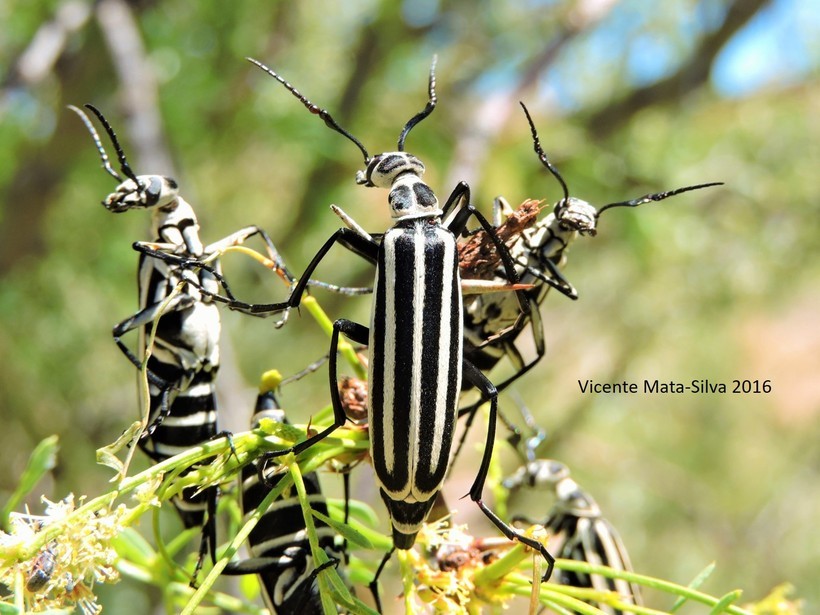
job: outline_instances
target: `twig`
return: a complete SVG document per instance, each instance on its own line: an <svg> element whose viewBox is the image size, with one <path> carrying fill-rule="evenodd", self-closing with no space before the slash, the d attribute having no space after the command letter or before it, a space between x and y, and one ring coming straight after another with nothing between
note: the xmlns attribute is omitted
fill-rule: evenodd
<svg viewBox="0 0 820 615"><path fill-rule="evenodd" d="M685 64L669 77L645 87L633 90L621 101L610 103L593 114L589 120L587 134L601 140L612 134L638 112L646 107L662 105L681 98L702 85L707 81L715 58L724 45L770 0L736 0L728 6L723 23L713 32L702 38L698 46Z"/></svg>
<svg viewBox="0 0 820 615"><path fill-rule="evenodd" d="M102 31L121 85L121 100L129 118L129 132L135 151L138 169L159 170L165 175L176 176L175 170L165 142L161 118L158 108L158 86L153 70L147 58L140 32L132 11L124 0L101 0L96 9L96 18Z"/></svg>
<svg viewBox="0 0 820 615"><path fill-rule="evenodd" d="M37 85L53 72L54 67L65 51L71 34L81 29L87 22L91 13L89 3L77 0L71 0L58 7L53 19L43 24L37 31L29 44L16 61L3 82L4 89L21 83L31 87Z"/></svg>
<svg viewBox="0 0 820 615"><path fill-rule="evenodd" d="M616 0L584 0L568 12L559 30L538 55L534 57L523 71L515 87L501 91L494 95L487 97L483 103L477 106L471 120L463 124L463 132L458 138L453 162L449 170L448 178L444 185L453 185L460 180L471 184L475 183L491 144L502 130L525 92L531 88L542 74L552 66L561 51L574 39L606 16L616 3Z"/></svg>

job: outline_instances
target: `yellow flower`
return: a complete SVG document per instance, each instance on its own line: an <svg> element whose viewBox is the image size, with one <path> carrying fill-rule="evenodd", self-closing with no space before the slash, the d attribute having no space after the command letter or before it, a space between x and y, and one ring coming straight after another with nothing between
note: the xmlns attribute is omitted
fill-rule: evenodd
<svg viewBox="0 0 820 615"><path fill-rule="evenodd" d="M119 578L115 565L117 555L109 543L123 528L123 520L129 510L123 505L107 512L99 511L78 515L73 514L76 508L73 494L58 502L51 502L44 498L46 508L44 517L14 512L10 517L11 533L0 533L0 543L6 553L18 552L26 545L38 539L39 533L58 523L62 526L59 532L30 559L11 563L0 568L0 582L9 587L15 587L15 576L22 574L25 585L24 598L27 611L35 612L72 606L78 606L84 614L95 615L101 611L92 589L96 582L113 583Z"/></svg>

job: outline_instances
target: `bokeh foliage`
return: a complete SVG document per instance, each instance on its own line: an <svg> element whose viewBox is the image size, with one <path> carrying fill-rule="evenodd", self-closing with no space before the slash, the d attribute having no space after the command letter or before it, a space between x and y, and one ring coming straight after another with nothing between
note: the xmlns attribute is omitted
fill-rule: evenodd
<svg viewBox="0 0 820 615"><path fill-rule="evenodd" d="M83 127L64 105L91 102L103 109L120 133L136 171L174 174L198 213L206 242L252 222L266 227L296 273L339 223L326 206L337 203L369 230L382 231L388 223L383 193L353 185L361 157L352 145L325 127L279 86L242 58L253 56L275 68L376 152L391 148L404 121L424 105L426 74L432 55L438 53L438 110L410 134L407 146L427 163L429 182L443 198L460 178L470 180L475 201L489 214L492 197L558 199L559 188L538 163L517 100L526 101L540 130L542 143L576 195L599 204L687 184L722 180L728 185L633 211L614 210L602 218L599 237L581 239L570 252L566 273L582 295L577 302L549 296L544 311L549 355L517 388L550 436L543 453L566 462L624 535L637 570L684 583L714 558L714 587L748 589L747 599L758 599L777 583L789 579L810 602L820 599L815 578L820 556L808 544L818 518L819 370L817 184L820 88L815 76L731 98L719 96L710 72L732 36L773 8L766 2L672 0L660 11L642 1L604 2L319 2L60 2L8 0L1 9L0 194L0 401L4 426L0 434L0 493L11 493L30 451L43 437L58 433L63 447L46 495L99 493L111 475L94 463L93 450L114 439L136 415L134 370L111 343L110 327L136 309L132 241L146 238L147 219L137 213L114 217L98 203L113 188ZM224 427L245 430L259 373L272 366L291 374L327 351L327 338L306 318L295 318L280 332L265 322L226 313L221 391ZM770 395L581 396L576 380L604 381L772 379ZM287 291L265 271L233 255L225 267L246 298L276 301ZM319 374L284 393L300 420L327 402L326 379ZM21 60L30 52L56 15L67 30L53 62L39 72ZM368 284L370 270L341 252L318 276L340 284ZM366 319L367 302L320 295L330 315ZM647 49L663 51L669 67L648 81L633 65ZM446 491L453 502L468 490L474 459L464 458ZM144 49L122 54L104 33L125 42L129 15ZM143 589L121 585L105 606L112 613ZM139 123L158 109L157 138ZM515 463L504 449L501 462L511 471Z"/></svg>

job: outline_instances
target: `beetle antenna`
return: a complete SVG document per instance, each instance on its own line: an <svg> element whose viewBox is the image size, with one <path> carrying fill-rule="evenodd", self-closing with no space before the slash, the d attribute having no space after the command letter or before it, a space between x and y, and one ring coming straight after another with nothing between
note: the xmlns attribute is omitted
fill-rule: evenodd
<svg viewBox="0 0 820 615"><path fill-rule="evenodd" d="M278 74L274 71L264 64L252 58L248 57L246 59L260 68L278 81L301 102L311 113L319 116L329 128L343 135L355 144L361 151L364 157L365 164L369 163L370 157L366 149L360 141L349 132L339 125L326 109L322 109L313 103L303 95L293 86Z"/></svg>
<svg viewBox="0 0 820 615"><path fill-rule="evenodd" d="M101 141L98 133L85 112L73 105L66 106L78 115L85 125L92 137L100 156L104 170L120 182L124 180L111 166L109 158Z"/></svg>
<svg viewBox="0 0 820 615"><path fill-rule="evenodd" d="M428 84L428 101L424 109L411 118L405 125L398 139L398 151L404 151L404 143L408 133L413 127L432 113L436 106L437 100L435 89L436 82L435 77L435 69L438 57L434 54L430 70Z"/></svg>
<svg viewBox="0 0 820 615"><path fill-rule="evenodd" d="M688 186L664 192L645 195L631 200L607 204L597 210L596 219L600 216L602 212L610 208L619 207L635 207L653 201L657 202L676 195L682 193L690 191L714 186L723 185L723 182L713 182L703 184Z"/></svg>
<svg viewBox="0 0 820 615"><path fill-rule="evenodd" d="M138 190L141 190L140 182L128 163L124 152L119 142L115 132L110 124L101 112L97 108L90 104L83 105L95 114L105 129L115 148L121 168L122 173L137 184Z"/></svg>
<svg viewBox="0 0 820 615"><path fill-rule="evenodd" d="M539 158L542 163L558 181L562 187L564 195L564 201L567 201L569 197L568 190L566 183L557 169L549 160L541 145L534 123L526 106L520 100L520 104L525 114L530 127L533 140L534 149Z"/></svg>

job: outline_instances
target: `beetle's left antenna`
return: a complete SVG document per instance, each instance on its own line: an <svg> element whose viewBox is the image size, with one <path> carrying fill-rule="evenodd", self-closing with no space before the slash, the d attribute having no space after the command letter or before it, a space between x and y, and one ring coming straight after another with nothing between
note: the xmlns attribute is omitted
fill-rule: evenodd
<svg viewBox="0 0 820 615"><path fill-rule="evenodd" d="M104 170L119 181L122 181L122 177L113 169L106 151L95 128L88 117L85 112L73 105L68 105L68 108L77 114L83 122L91 135L98 150Z"/></svg>
<svg viewBox="0 0 820 615"><path fill-rule="evenodd" d="M115 132L110 124L101 112L97 108L90 104L83 105L95 114L105 129L115 148L121 168L122 173L136 184L138 189L140 189L140 182L128 163L124 152L119 142Z"/></svg>
<svg viewBox="0 0 820 615"><path fill-rule="evenodd" d="M340 126L327 110L319 107L308 99L293 86L277 73L264 64L253 58L247 57L246 59L267 73L278 81L299 100L312 113L319 116L329 128L341 134L356 144L363 154L365 165L369 163L370 158L366 149L362 143L348 131Z"/></svg>

